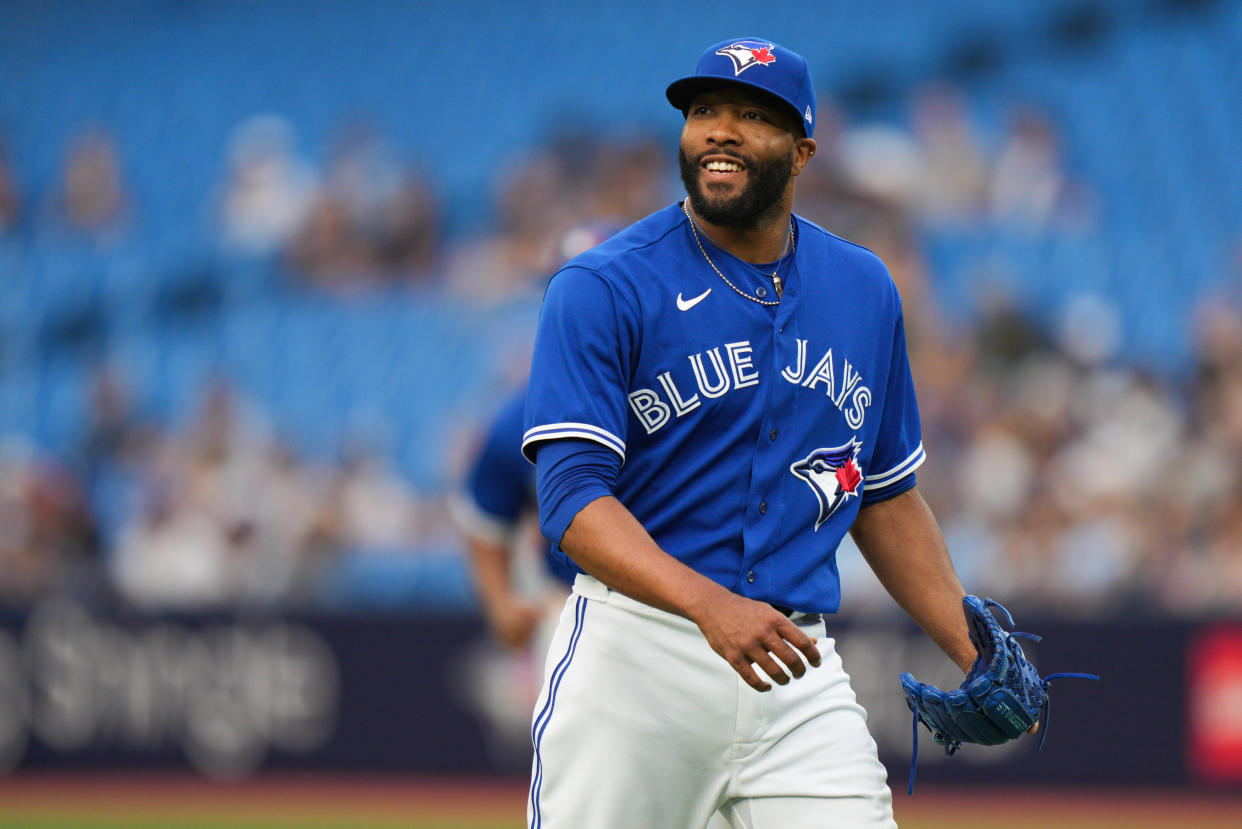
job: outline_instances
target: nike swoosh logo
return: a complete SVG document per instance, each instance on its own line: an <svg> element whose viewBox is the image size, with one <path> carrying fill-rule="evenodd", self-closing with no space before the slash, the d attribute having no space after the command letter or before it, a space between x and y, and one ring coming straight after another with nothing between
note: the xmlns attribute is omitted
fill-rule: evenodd
<svg viewBox="0 0 1242 829"><path fill-rule="evenodd" d="M704 292L696 297L688 300L684 300L680 291L676 299L677 308L681 311L686 311L692 308L707 297L711 292L711 287Z"/></svg>

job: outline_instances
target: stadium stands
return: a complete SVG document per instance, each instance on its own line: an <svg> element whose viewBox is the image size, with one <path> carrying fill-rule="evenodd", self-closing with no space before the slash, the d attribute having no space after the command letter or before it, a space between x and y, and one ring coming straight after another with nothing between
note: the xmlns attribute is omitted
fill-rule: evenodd
<svg viewBox="0 0 1242 829"><path fill-rule="evenodd" d="M682 3L675 19L654 2L607 4L589 11L546 0L521 4L348 2L173 4L137 1L11 4L0 29L0 143L26 205L18 223L0 234L0 431L71 463L90 434L90 379L104 362L114 363L132 386L142 417L174 429L188 424L211 380L226 377L302 456L331 461L357 423L382 422L401 474L421 492L440 497L454 483L457 444L507 384L516 382L539 302L537 280L496 297L454 291L446 274L453 254L498 231L500 179L573 126L600 141L645 130L672 139L678 123L661 98L664 79L677 75L718 20L793 43L811 60L824 98L839 105L842 130L878 122L909 133L912 95L929 80L948 80L960 88L988 153L1000 152L1021 108L1037 112L1054 131L1055 167L1073 186L1040 222L1014 222L988 211L967 222L919 222L918 237L934 302L948 323L969 328L985 313L983 298L999 293L1054 338L1068 311L1096 300L1118 321L1119 351L1106 357L1180 383L1194 365L1194 311L1205 298L1237 287L1235 256L1242 233L1242 110L1235 103L1242 81L1242 5L1219 2L884 2L817 6L810 22L805 4ZM239 250L222 237L220 214L238 125L272 112L290 127L290 160L322 171L348 119L365 116L424 176L442 204L446 256L425 282L339 293L307 288L288 265L285 246ZM98 228L71 227L59 199L68 151L87 128L101 129L115 140L128 209Z"/></svg>

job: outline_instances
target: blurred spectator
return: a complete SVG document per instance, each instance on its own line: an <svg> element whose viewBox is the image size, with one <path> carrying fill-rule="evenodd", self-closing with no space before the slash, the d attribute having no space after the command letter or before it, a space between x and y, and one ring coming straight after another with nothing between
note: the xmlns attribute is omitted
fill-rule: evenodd
<svg viewBox="0 0 1242 829"><path fill-rule="evenodd" d="M191 510L200 510L214 521L225 544L228 598L238 603L278 604L285 598L301 560L301 547L313 517L280 466L273 466L274 452L270 427L260 415L242 407L228 383L218 379L205 390L198 414L189 431L179 470Z"/></svg>
<svg viewBox="0 0 1242 829"><path fill-rule="evenodd" d="M376 224L385 207L395 199L401 190L406 171L390 142L386 141L374 126L367 121L359 119L347 122L337 137L321 190L321 199L326 193L340 203L356 229L362 232Z"/></svg>
<svg viewBox="0 0 1242 829"><path fill-rule="evenodd" d="M0 233L10 232L16 228L20 220L22 211L22 199L8 157L7 146L0 136Z"/></svg>
<svg viewBox="0 0 1242 829"><path fill-rule="evenodd" d="M622 226L659 208L671 198L667 189L672 160L656 141L645 135L609 140L590 132L570 132L556 136L545 150L505 167L497 189L495 230L485 238L471 240L458 251L449 265L449 283L454 291L482 299L495 299L526 291L543 282L564 261L562 243L574 229L591 226Z"/></svg>
<svg viewBox="0 0 1242 829"><path fill-rule="evenodd" d="M132 206L124 182L115 141L111 133L100 125L83 131L72 140L65 156L60 187L56 203L58 216L72 230L100 237L108 236L120 230L130 217Z"/></svg>
<svg viewBox="0 0 1242 829"><path fill-rule="evenodd" d="M229 596L228 547L222 529L204 510L192 503L172 481L154 480L146 488L142 511L120 534L112 559L112 573L117 591L129 605L146 610L200 609L223 605Z"/></svg>
<svg viewBox="0 0 1242 829"><path fill-rule="evenodd" d="M268 521L264 524L271 549L284 557L273 556L272 570L277 571L268 577L260 576L258 583L268 585L264 599L267 603L282 602L298 606L315 603L320 597L324 572L341 553L341 534L336 510L331 501L333 470L301 458L286 444L277 440L266 452L267 470L261 506ZM275 594L271 588L279 586L284 592L283 596Z"/></svg>
<svg viewBox="0 0 1242 829"><path fill-rule="evenodd" d="M1058 229L1079 232L1088 228L1094 221L1094 200L1082 183L1070 177L1064 168L1059 134L1053 122L1033 108L1026 107L1012 115L1008 131L992 169L989 198L991 213L998 220L1021 228L1039 230L1055 224Z"/></svg>
<svg viewBox="0 0 1242 829"><path fill-rule="evenodd" d="M401 180L401 186L383 203L370 228L374 253L379 267L385 271L397 274L405 283L426 281L439 261L441 245L439 205L429 185L422 179L408 172Z"/></svg>
<svg viewBox="0 0 1242 829"><path fill-rule="evenodd" d="M671 163L665 142L653 136L640 134L631 137L601 143L595 150L592 166L584 186L585 218L592 221L607 222L619 228L638 220L675 199L680 194L669 192L668 177Z"/></svg>
<svg viewBox="0 0 1242 829"><path fill-rule="evenodd" d="M222 245L228 250L245 255L261 255L274 252L288 241L307 216L315 187L314 176L309 166L298 158L293 127L282 117L268 114L253 117L235 127L229 141L227 175L219 195L219 218Z"/></svg>
<svg viewBox="0 0 1242 829"><path fill-rule="evenodd" d="M428 282L439 262L442 244L440 206L430 187L423 179L400 163L393 148L368 124L356 121L345 128L305 222L291 241L287 257L305 279L324 288L342 291L379 284Z"/></svg>
<svg viewBox="0 0 1242 829"><path fill-rule="evenodd" d="M47 594L68 591L80 594L94 590L97 540L80 483L67 468L50 458L39 456L31 446L10 440L0 447L0 604L26 606Z"/></svg>
<svg viewBox="0 0 1242 829"><path fill-rule="evenodd" d="M413 488L391 468L386 454L358 440L350 442L332 488L332 502L339 511L338 540L344 550L363 553L408 553L417 549L424 536L428 519L422 500Z"/></svg>
<svg viewBox="0 0 1242 829"><path fill-rule="evenodd" d="M922 171L919 145L908 131L900 127L879 123L850 126L842 131L839 138L839 155L841 167L851 187L873 199L882 201L903 210L909 210L920 191Z"/></svg>
<svg viewBox="0 0 1242 829"><path fill-rule="evenodd" d="M819 101L816 132L817 149L813 162L804 169L798 180L798 212L834 233L869 247L884 247L885 240L907 240L910 236L907 217L902 200L883 188L872 187L854 167L860 162L855 153L867 154L858 149L854 131L844 132L839 115L830 99Z"/></svg>
<svg viewBox="0 0 1242 829"><path fill-rule="evenodd" d="M332 193L322 193L310 208L305 221L291 240L286 252L288 260L301 277L311 284L343 292L370 279L368 251L354 230L346 205L332 197Z"/></svg>
<svg viewBox="0 0 1242 829"><path fill-rule="evenodd" d="M89 379L86 433L80 452L84 481L94 519L103 543L110 549L129 518L139 508L145 459L157 437L149 425L140 419L135 409L132 391L119 366L105 365L96 369Z"/></svg>
<svg viewBox="0 0 1242 829"><path fill-rule="evenodd" d="M961 91L945 83L936 83L918 90L913 99L913 131L919 150L921 171L913 195L915 211L921 220L935 224L961 224L979 219L986 206L988 182L987 164L968 114L966 101Z"/></svg>
<svg viewBox="0 0 1242 829"><path fill-rule="evenodd" d="M1209 297L1198 307L1195 319L1196 361L1193 378L1195 424L1205 439L1234 450L1242 449L1242 311L1220 297Z"/></svg>
<svg viewBox="0 0 1242 829"><path fill-rule="evenodd" d="M123 454L135 431L141 427L133 405L132 393L118 366L105 365L96 369L88 379L89 388L88 395L89 405L86 428L86 437L83 453L88 470L99 464L115 462L118 457Z"/></svg>
<svg viewBox="0 0 1242 829"><path fill-rule="evenodd" d="M138 512L130 515L119 534L111 569L120 594L128 601L147 608L194 607L216 605L278 605L313 600L316 576L326 550L335 544L325 518L328 476L308 463L297 463L287 448L273 442L262 420L242 414L231 388L217 381L205 390L198 414L185 434L165 433L143 443L131 471L143 493Z"/></svg>
<svg viewBox="0 0 1242 829"><path fill-rule="evenodd" d="M457 251L450 264L448 276L450 286L454 291L481 299L498 299L526 290L547 276L559 262L557 243L562 234L579 219L567 194L571 190L565 159L551 152L545 152L503 167L497 195L495 230L484 237L471 240Z"/></svg>
<svg viewBox="0 0 1242 829"><path fill-rule="evenodd" d="M150 435L130 459L129 475L142 497L128 502L130 511L117 535L110 569L117 591L125 602L149 609L306 605L325 600L325 591L339 588L324 581L338 560L348 555L370 560L371 571L381 574L373 586L383 589L385 566L406 574L420 550L439 549L450 531L440 505L431 502L392 469L387 454L374 445L355 439L335 470L296 456L289 447L273 437L270 427L238 399L228 384L217 381L205 388L199 409L186 430ZM350 587L349 600L365 599L366 584Z"/></svg>

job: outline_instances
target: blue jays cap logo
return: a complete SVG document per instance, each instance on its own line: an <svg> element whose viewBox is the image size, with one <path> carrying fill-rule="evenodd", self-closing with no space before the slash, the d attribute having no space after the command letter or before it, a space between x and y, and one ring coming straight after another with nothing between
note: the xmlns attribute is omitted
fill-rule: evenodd
<svg viewBox="0 0 1242 829"><path fill-rule="evenodd" d="M850 498L861 494L863 474L856 460L863 443L853 438L841 447L816 449L805 458L791 465L789 470L808 484L815 495L819 505L819 512L815 527L816 532Z"/></svg>
<svg viewBox="0 0 1242 829"><path fill-rule="evenodd" d="M746 40L737 42L718 50L715 54L727 57L733 62L735 76L741 75L745 70L757 65L769 65L775 62L776 58L772 51L774 44L759 41Z"/></svg>

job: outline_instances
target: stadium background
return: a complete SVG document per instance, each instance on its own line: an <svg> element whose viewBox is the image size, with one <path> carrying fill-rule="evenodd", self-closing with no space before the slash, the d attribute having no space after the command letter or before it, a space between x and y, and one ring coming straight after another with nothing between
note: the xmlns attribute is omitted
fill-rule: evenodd
<svg viewBox="0 0 1242 829"><path fill-rule="evenodd" d="M805 54L819 85L819 155L799 191L798 212L881 253L903 289L930 461L920 475L968 587L1004 601L1024 627L1047 634L1035 655L1045 670L1096 670L1101 686L1059 685L1048 745L920 759L921 802L961 808L935 791L976 777L992 785L1053 785L1081 815L1106 786L1105 812L1156 788L1186 803L1235 801L1242 778L1242 199L1242 4L1220 0L1099 0L771 3L350 2L6 2L0 7L0 814L39 816L47 800L115 804L118 822L148 811L126 792L204 779L232 788L294 781L284 800L309 802L298 781L365 777L406 795L393 812L450 823L455 802L484 801L504 820L522 776L532 666L503 657L484 635L446 503L491 412L522 381L543 281L569 251L678 197L673 151L680 123L662 93L708 42L739 34L768 36ZM952 678L845 548L844 647L897 789L907 773L909 722L894 679L901 669L948 683ZM325 796L338 805L386 800L365 787Z"/></svg>

